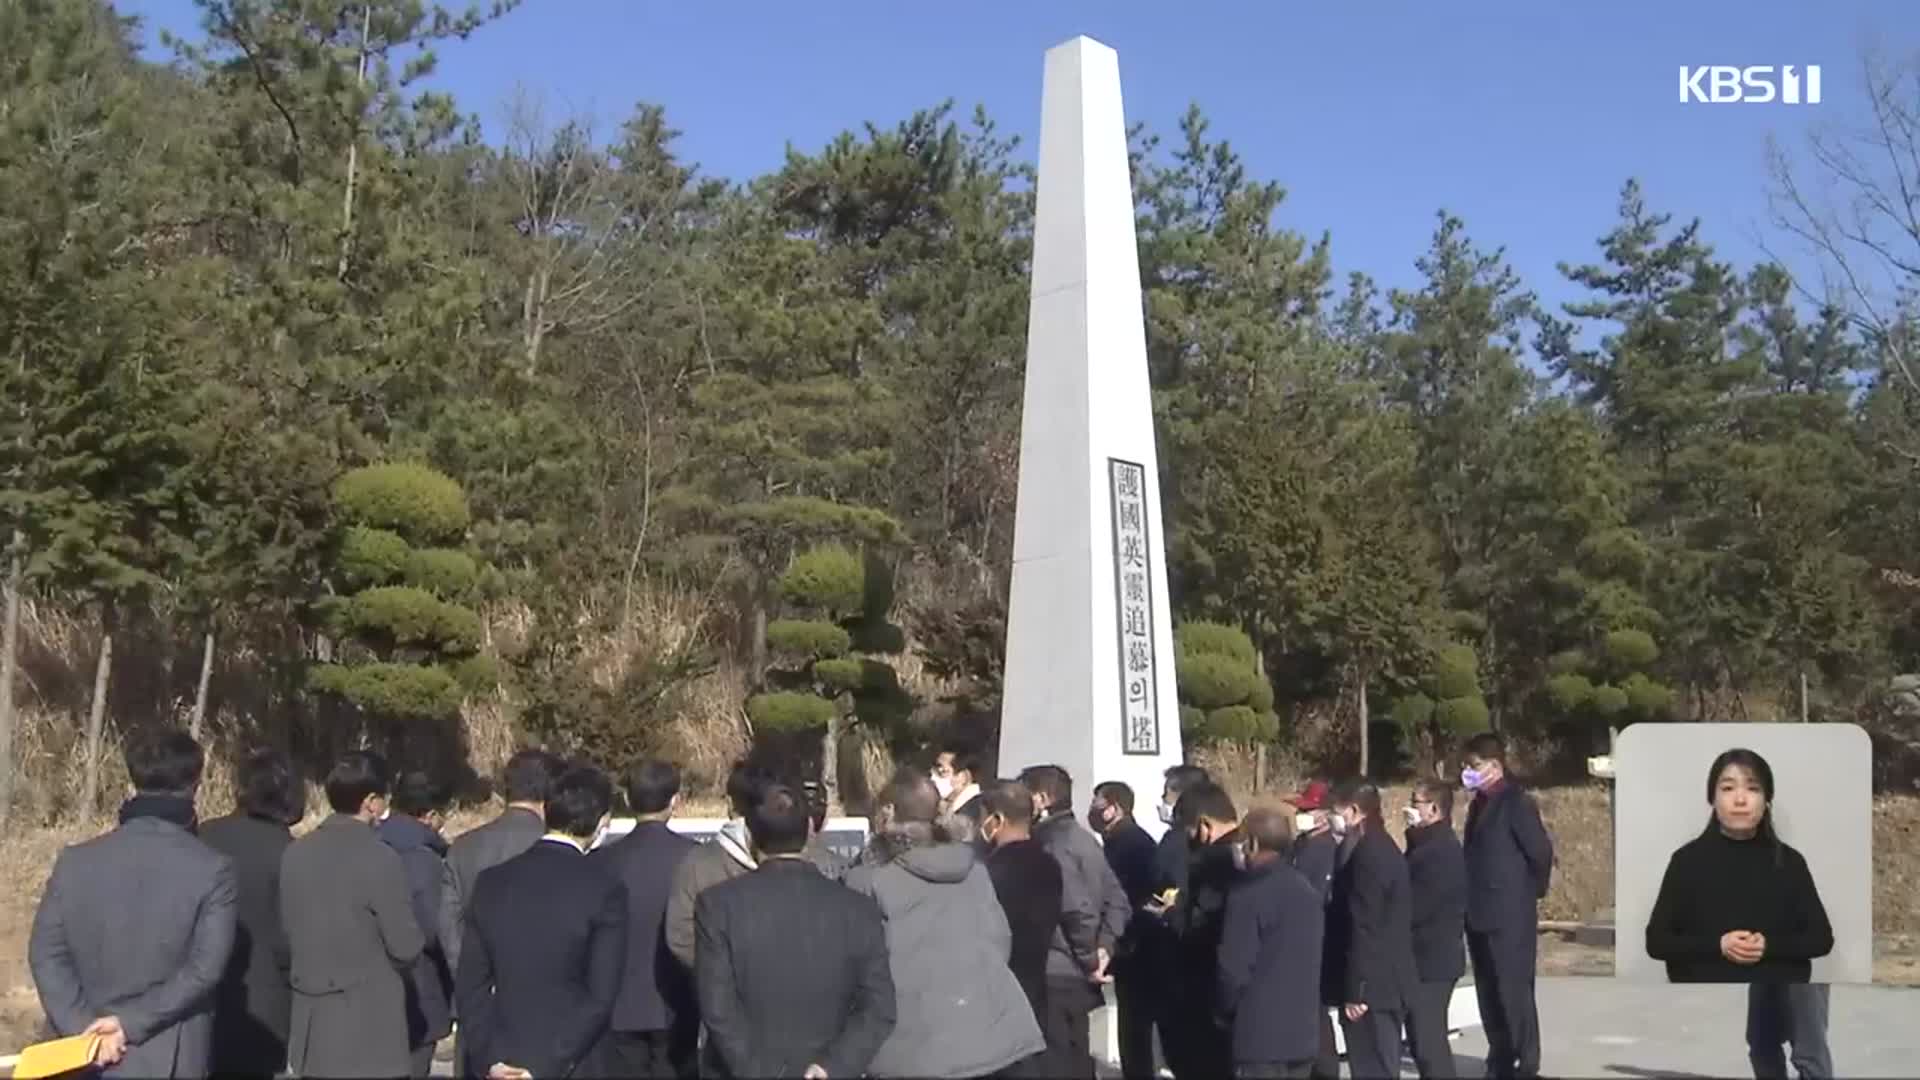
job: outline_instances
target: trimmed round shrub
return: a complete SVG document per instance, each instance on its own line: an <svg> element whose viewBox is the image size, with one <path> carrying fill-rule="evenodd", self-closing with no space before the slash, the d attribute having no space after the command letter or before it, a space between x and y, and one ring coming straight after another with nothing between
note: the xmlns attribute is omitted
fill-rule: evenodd
<svg viewBox="0 0 1920 1080"><path fill-rule="evenodd" d="M1610 632L1605 639L1605 651L1610 663L1624 670L1642 669L1655 662L1659 656L1659 650L1651 635L1641 630L1629 629Z"/></svg>
<svg viewBox="0 0 1920 1080"><path fill-rule="evenodd" d="M1435 702L1424 694L1417 693L1398 699L1389 710L1389 717L1401 731L1410 734L1423 730L1433 718L1435 707Z"/></svg>
<svg viewBox="0 0 1920 1080"><path fill-rule="evenodd" d="M312 672L309 682L314 689L339 695L367 712L394 717L422 719L441 719L456 715L464 696L462 688L451 674L439 667L390 663L372 663L358 666L322 665Z"/></svg>
<svg viewBox="0 0 1920 1080"><path fill-rule="evenodd" d="M1190 702L1204 709L1213 709L1246 702L1253 692L1254 684L1260 680L1256 672L1227 656L1211 653L1183 653L1177 659L1177 680L1181 691Z"/></svg>
<svg viewBox="0 0 1920 1080"><path fill-rule="evenodd" d="M470 556L458 550L443 548L414 549L405 557L402 575L407 584L430 592L442 598L450 599L466 595L478 584L480 575L478 563Z"/></svg>
<svg viewBox="0 0 1920 1080"><path fill-rule="evenodd" d="M385 586L357 593L350 601L347 618L356 632L381 635L398 645L419 646L453 654L471 653L479 648L482 630L479 616L468 609L443 602L426 591L409 586Z"/></svg>
<svg viewBox="0 0 1920 1080"><path fill-rule="evenodd" d="M862 661L855 659L822 659L813 664L813 674L817 680L836 691L851 691L864 685L865 673Z"/></svg>
<svg viewBox="0 0 1920 1080"><path fill-rule="evenodd" d="M1548 666L1550 672L1555 675L1576 674L1586 669L1591 663L1584 650L1572 649L1556 653L1549 659Z"/></svg>
<svg viewBox="0 0 1920 1080"><path fill-rule="evenodd" d="M1275 693L1272 685L1266 678L1258 676L1256 672L1256 677L1253 681L1251 691L1245 703L1257 712L1272 712L1275 704Z"/></svg>
<svg viewBox="0 0 1920 1080"><path fill-rule="evenodd" d="M1207 714L1204 725L1205 734L1212 739L1244 743L1272 741L1278 734L1278 719L1270 713L1260 713L1242 704L1214 710Z"/></svg>
<svg viewBox="0 0 1920 1080"><path fill-rule="evenodd" d="M829 659L844 656L851 648L850 636L846 630L831 623L809 620L776 620L768 625L766 635L769 646L777 652L793 657L816 659Z"/></svg>
<svg viewBox="0 0 1920 1080"><path fill-rule="evenodd" d="M779 588L785 599L797 605L838 612L859 610L865 588L865 571L860 559L854 552L840 545L821 545L797 556L780 579Z"/></svg>
<svg viewBox="0 0 1920 1080"><path fill-rule="evenodd" d="M872 693L884 693L888 694L901 692L898 674L892 666L886 663L869 659L860 659L862 675L860 685L863 690Z"/></svg>
<svg viewBox="0 0 1920 1080"><path fill-rule="evenodd" d="M1473 734L1489 729L1490 711L1485 701L1478 696L1449 699L1439 702L1434 708L1434 717L1440 727L1457 735Z"/></svg>
<svg viewBox="0 0 1920 1080"><path fill-rule="evenodd" d="M1214 622L1196 621L1183 623L1175 632L1176 653L1187 655L1212 655L1226 657L1247 668L1256 667L1255 649L1248 635L1239 628Z"/></svg>
<svg viewBox="0 0 1920 1080"><path fill-rule="evenodd" d="M771 732L802 731L826 727L835 714L836 708L833 702L813 694L793 692L779 692L754 696L747 703L747 710L756 729Z"/></svg>
<svg viewBox="0 0 1920 1080"><path fill-rule="evenodd" d="M1665 714L1672 707L1675 696L1672 689L1653 680L1644 674L1636 673L1625 679L1620 687L1627 696L1629 706L1635 714L1650 718Z"/></svg>
<svg viewBox="0 0 1920 1080"><path fill-rule="evenodd" d="M415 542L430 542L458 538L470 524L470 510L460 485L446 474L422 465L410 463L391 463L362 467L346 473L336 481L333 490L335 508L340 517L353 524L390 530Z"/></svg>
<svg viewBox="0 0 1920 1080"><path fill-rule="evenodd" d="M500 666L495 658L477 654L460 660L450 665L449 669L454 678L469 695L476 696L485 694L497 689L500 681Z"/></svg>
<svg viewBox="0 0 1920 1080"><path fill-rule="evenodd" d="M1428 681L1427 692L1437 700L1444 700L1473 697L1479 694L1477 659L1471 647L1458 644L1449 644L1436 651Z"/></svg>
<svg viewBox="0 0 1920 1080"><path fill-rule="evenodd" d="M405 539L390 530L357 526L348 526L342 535L338 564L349 585L356 588L385 585L401 573L411 550Z"/></svg>
<svg viewBox="0 0 1920 1080"><path fill-rule="evenodd" d="M1549 700L1556 709L1564 713L1575 712L1592 702L1595 691L1593 683L1584 675L1568 673L1553 676L1546 681L1545 688Z"/></svg>
<svg viewBox="0 0 1920 1080"><path fill-rule="evenodd" d="M1600 685L1595 688L1591 701L1593 709L1604 717L1613 717L1623 712L1629 707L1630 703L1627 693L1619 687L1608 685Z"/></svg>
<svg viewBox="0 0 1920 1080"><path fill-rule="evenodd" d="M1206 725L1206 714L1204 710L1190 705L1182 705L1179 710L1181 730L1184 737L1191 738L1201 738Z"/></svg>

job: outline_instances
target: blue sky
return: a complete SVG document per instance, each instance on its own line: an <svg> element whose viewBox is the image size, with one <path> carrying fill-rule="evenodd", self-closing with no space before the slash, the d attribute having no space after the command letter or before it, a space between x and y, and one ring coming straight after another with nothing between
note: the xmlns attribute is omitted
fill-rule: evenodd
<svg viewBox="0 0 1920 1080"><path fill-rule="evenodd" d="M1613 222L1622 181L1640 177L1655 208L1700 219L1722 256L1744 265L1760 257L1755 237L1766 228L1764 141L1770 132L1797 144L1811 122L1847 122L1862 115L1858 54L1874 38L1895 49L1920 48L1920 3L1915 0L1618 0L1304 5L1276 0L1155 5L1087 0L979 0L961 5L842 0L795 4L622 0L531 0L469 41L444 48L437 82L495 129L516 86L540 93L550 111L584 113L610 129L640 100L659 102L684 133L681 150L707 173L741 179L777 166L788 143L809 150L869 119L887 125L950 97L964 116L979 103L1032 154L1045 48L1083 32L1119 50L1128 117L1168 134L1190 101L1241 151L1253 176L1287 186L1280 223L1315 236L1328 229L1338 271L1367 270L1385 285L1412 285L1439 207L1459 213L1480 245L1503 246L1529 286L1552 304L1575 297L1554 263L1596 259L1595 241ZM1821 64L1825 80L1821 106L1679 104L1679 64ZM190 31L197 23L191 0L121 0L155 27Z"/></svg>

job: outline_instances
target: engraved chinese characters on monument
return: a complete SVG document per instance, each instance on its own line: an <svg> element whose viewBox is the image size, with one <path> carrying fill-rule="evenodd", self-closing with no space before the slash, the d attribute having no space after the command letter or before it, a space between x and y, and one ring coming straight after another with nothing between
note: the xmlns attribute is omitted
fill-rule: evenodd
<svg viewBox="0 0 1920 1080"><path fill-rule="evenodd" d="M1108 467L1111 499L1119 678L1121 702L1123 752L1134 756L1159 754L1159 728L1154 689L1156 661L1153 639L1153 596L1145 498L1145 470L1142 465L1110 457Z"/></svg>

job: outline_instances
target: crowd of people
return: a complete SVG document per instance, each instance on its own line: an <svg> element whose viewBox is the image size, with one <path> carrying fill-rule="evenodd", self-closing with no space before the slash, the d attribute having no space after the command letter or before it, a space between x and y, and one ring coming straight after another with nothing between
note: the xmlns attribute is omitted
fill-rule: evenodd
<svg viewBox="0 0 1920 1080"><path fill-rule="evenodd" d="M131 743L126 760L134 788L114 831L64 850L53 869L33 925L30 964L52 1030L97 1037L96 1063L113 1075L426 1076L450 1034L456 1075L503 1080L568 1077L1091 1077L1090 1017L1112 986L1123 1075L1153 1077L1161 1062L1177 1077L1338 1077L1337 1021L1351 1077L1397 1077L1406 1045L1422 1077L1453 1077L1448 1007L1470 963L1493 1077L1538 1075L1541 1045L1534 1000L1537 904L1547 891L1554 849L1532 798L1507 776L1501 740L1480 735L1464 748L1465 842L1453 831L1455 785L1438 779L1415 783L1396 845L1375 784L1314 782L1280 806L1241 809L1200 767L1169 768L1156 810L1165 832L1157 842L1135 818L1136 793L1122 782L1095 783L1080 818L1073 776L1051 764L994 781L978 753L942 751L929 771L901 773L878 795L865 851L848 859L826 845L821 790L743 761L726 780L730 819L705 843L674 832L683 778L671 762L642 760L623 777L632 830L606 843L615 785L600 769L526 749L504 768L505 811L449 842L441 836L447 797L421 773L392 776L376 754L345 754L323 780L331 815L295 840L305 789L284 755L260 751L241 764L235 812L203 823L194 818L203 750L177 731Z"/></svg>

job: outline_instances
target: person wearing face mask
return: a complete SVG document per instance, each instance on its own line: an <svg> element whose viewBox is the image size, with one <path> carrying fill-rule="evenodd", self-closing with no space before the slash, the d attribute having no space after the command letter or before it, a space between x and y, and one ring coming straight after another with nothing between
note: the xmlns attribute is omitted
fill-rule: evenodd
<svg viewBox="0 0 1920 1080"><path fill-rule="evenodd" d="M296 1076L373 1077L406 1076L412 1068L407 1025L405 975L424 948L425 939L412 906L400 855L378 838L374 827L387 808L391 774L382 756L357 750L340 756L323 782L332 814L288 847L281 861L280 904L291 955L290 983L293 993L289 1041L289 1070Z"/></svg>
<svg viewBox="0 0 1920 1080"><path fill-rule="evenodd" d="M613 789L608 777L590 766L566 769L554 782L543 810L547 832L530 849L479 875L468 911L456 988L470 1064L497 1080L596 1075L605 1069L605 1045L625 969L629 915L627 889L607 860L588 856L610 823Z"/></svg>
<svg viewBox="0 0 1920 1080"><path fill-rule="evenodd" d="M1362 781L1342 790L1331 800L1331 809L1344 823L1344 832L1352 837L1351 852L1336 871L1328 918L1326 958L1341 990L1340 1022L1347 1052L1349 1074L1356 1080L1398 1077L1402 1031L1407 1006L1417 983L1413 950L1411 888L1406 860L1385 831L1380 794L1376 786Z"/></svg>
<svg viewBox="0 0 1920 1080"><path fill-rule="evenodd" d="M1407 1028L1421 1080L1451 1080L1457 1075L1448 1036L1448 1011L1454 989L1465 970L1466 868L1462 849L1452 827L1453 792L1451 786L1440 780L1424 780L1414 786L1406 811L1405 854L1411 892L1413 945L1418 982L1408 1001Z"/></svg>
<svg viewBox="0 0 1920 1080"><path fill-rule="evenodd" d="M1094 1069L1089 1047L1091 1011L1102 1003L1101 987L1111 981L1110 967L1114 948L1131 918L1124 890L1108 865L1095 836L1078 822L1072 803L1072 778L1058 765L1039 765L1024 769L1018 779L1032 792L1035 814L1034 837L1060 864L1063 882L1062 916L1048 955L1046 1015L1041 1026L1047 1043L1046 1076L1092 1079Z"/></svg>
<svg viewBox="0 0 1920 1080"><path fill-rule="evenodd" d="M970 750L946 749L937 754L930 776L941 801L940 816L960 816L978 824L982 807L976 803L982 791L978 783L983 765L980 755Z"/></svg>
<svg viewBox="0 0 1920 1080"><path fill-rule="evenodd" d="M1487 1075L1494 1078L1539 1076L1541 1047L1535 993L1539 901L1548 893L1554 856L1553 845L1533 798L1508 775L1504 742L1489 731L1471 738L1464 748L1461 784L1473 793L1467 814L1463 847L1468 874L1467 939L1477 1000L1488 1045Z"/></svg>
<svg viewBox="0 0 1920 1080"><path fill-rule="evenodd" d="M1670 982L1748 983L1747 1042L1755 1078L1787 1077L1783 1044L1791 1044L1794 1069L1803 1080L1834 1076L1827 1040L1827 986L1811 983L1813 959L1830 954L1834 946L1833 929L1803 854L1781 840L1773 824L1774 775L1764 757L1740 747L1720 754L1708 769L1706 795L1712 811L1703 833L1673 852L1646 927L1646 951L1651 958L1665 962Z"/></svg>
<svg viewBox="0 0 1920 1080"><path fill-rule="evenodd" d="M1231 1057L1235 1076L1262 1080L1307 1077L1319 1049L1318 1016L1322 1016L1318 981L1326 906L1309 882L1290 863L1295 833L1291 816L1277 809L1253 809L1239 829L1246 868L1243 882L1229 895L1219 953L1218 1006L1231 1032Z"/></svg>
<svg viewBox="0 0 1920 1080"><path fill-rule="evenodd" d="M1315 889L1325 904L1331 901L1333 875L1340 861L1352 847L1343 844L1344 823L1331 814L1326 805L1330 789L1326 780L1314 780L1288 801L1296 811L1294 823L1296 836L1291 854L1292 864ZM1335 1035L1333 1013L1341 1004L1341 989L1333 978L1333 964L1323 962L1320 968L1322 972L1322 1009L1318 1017L1320 1049L1311 1069L1313 1080L1339 1080L1340 1058Z"/></svg>
<svg viewBox="0 0 1920 1080"><path fill-rule="evenodd" d="M1097 785L1089 807L1088 824L1101 836L1106 860L1121 884L1133 913L1112 963L1122 1072L1127 1079L1150 1078L1154 1072L1153 1041L1154 1008L1151 1001L1153 973L1142 945L1156 919L1146 908L1152 902L1156 873L1156 844L1133 819L1134 793L1126 783L1111 781Z"/></svg>
<svg viewBox="0 0 1920 1080"><path fill-rule="evenodd" d="M1011 937L1008 964L1028 999L1037 1022L1043 1022L1047 1014L1047 964L1051 941L1062 922L1063 881L1060 863L1032 836L1033 796L1025 786L1015 781L1002 781L982 794L981 840L988 845L987 869L1008 924ZM1014 1076L1044 1076L1045 1052L1009 1071Z"/></svg>
<svg viewBox="0 0 1920 1080"><path fill-rule="evenodd" d="M450 972L437 936L437 917L447 844L441 833L448 794L425 773L416 771L404 774L396 784L388 814L376 825L376 834L400 855L413 908L426 943L408 975L407 1014L414 1077L429 1076L435 1047L452 1029L449 1007L452 986Z"/></svg>
<svg viewBox="0 0 1920 1080"><path fill-rule="evenodd" d="M1228 793L1217 784L1207 783L1189 789L1182 795L1175 818L1185 824L1193 857L1187 888L1177 897L1171 922L1177 937L1177 963L1168 987L1172 995L1167 1026L1176 1032L1176 1038L1165 1048L1169 1065L1178 1078L1216 1077L1230 1073L1229 1041L1219 1026L1219 1011L1216 1004L1219 981L1218 967L1227 896L1243 874L1245 855L1238 831L1238 811Z"/></svg>

